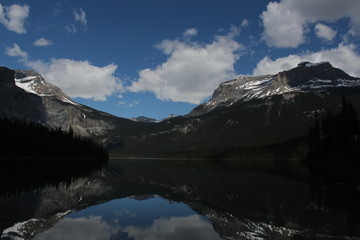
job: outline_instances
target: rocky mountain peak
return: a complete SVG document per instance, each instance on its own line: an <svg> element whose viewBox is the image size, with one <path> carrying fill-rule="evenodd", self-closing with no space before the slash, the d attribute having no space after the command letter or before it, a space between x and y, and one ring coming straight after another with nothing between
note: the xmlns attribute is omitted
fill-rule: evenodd
<svg viewBox="0 0 360 240"><path fill-rule="evenodd" d="M15 75L15 71L5 67L0 67L0 115L27 119L27 120L35 122L40 122L42 123L46 121L46 118L44 106L41 97L37 96L33 94L29 94L22 89L18 88L15 83L14 79Z"/></svg>
<svg viewBox="0 0 360 240"><path fill-rule="evenodd" d="M117 118L113 116L82 105L74 101L58 87L46 81L42 75L32 70L12 70L4 67L0 67L0 115L22 118L34 122L39 122L53 128L60 128L64 130L72 129L76 133L83 136L100 136L113 127L113 122Z"/></svg>
<svg viewBox="0 0 360 240"><path fill-rule="evenodd" d="M187 115L190 116L198 116L220 107L228 107L238 102L246 102L255 99L267 98L276 95L280 95L288 93L294 93L308 91L318 92L326 90L327 88L342 87L360 87L360 79L350 76L342 70L334 67L328 62L310 63L312 62L300 62L298 66L287 71L280 72L275 75L251 76L241 76L229 81L224 82L215 90L211 99L207 102L198 106Z"/></svg>
<svg viewBox="0 0 360 240"><path fill-rule="evenodd" d="M48 82L38 73L33 70L15 70L15 77L14 79L16 86L23 89L29 93L35 94L42 97L51 97L56 98L61 101L66 103L77 104L71 100L69 96L64 93L60 88Z"/></svg>
<svg viewBox="0 0 360 240"><path fill-rule="evenodd" d="M159 121L155 120L157 119L149 118L144 116L140 116L138 117L129 119L136 122L154 123Z"/></svg>
<svg viewBox="0 0 360 240"><path fill-rule="evenodd" d="M283 84L287 84L291 87L297 87L302 85L307 84L312 81L323 80L331 81L331 83L335 83L338 80L342 79L353 80L357 79L349 75L340 69L334 67L328 62L310 63L312 62L300 62L298 66L290 70L281 72L276 75L276 81L280 82Z"/></svg>

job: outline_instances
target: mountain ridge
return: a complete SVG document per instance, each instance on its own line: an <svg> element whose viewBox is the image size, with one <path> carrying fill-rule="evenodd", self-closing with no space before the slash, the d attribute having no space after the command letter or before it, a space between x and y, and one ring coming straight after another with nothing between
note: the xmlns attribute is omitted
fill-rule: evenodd
<svg viewBox="0 0 360 240"><path fill-rule="evenodd" d="M166 119L156 122L149 122L148 118L139 119L144 121L135 121L114 116L77 103L72 100L59 88L46 82L41 76L33 71L17 71L0 69L0 91L7 93L0 96L0 114L24 117L36 122L40 122L54 128L71 129L78 134L92 137L104 145L111 153L127 156L160 156L172 155L177 152L215 149L259 147L282 143L304 137L313 123L315 114L324 115L328 110L337 111L343 94L360 110L360 79L350 76L340 69L335 68L328 62L318 63L302 62L296 68L273 75L253 76L240 76L234 79L221 83L209 101L194 108L189 114ZM11 104L7 103L6 95L11 95ZM29 108L37 110L29 113Z"/></svg>
<svg viewBox="0 0 360 240"><path fill-rule="evenodd" d="M340 69L334 67L328 62L313 63L307 62L300 62L298 66L287 71L280 72L274 75L250 76L240 76L234 79L221 83L214 93L212 97L208 102L201 104L191 111L187 116L197 116L210 111L218 107L223 107L230 106L236 102L241 101L248 101L255 98L263 98L286 93L294 93L304 91L317 91L331 87L356 87L360 86L360 78L356 78L349 75Z"/></svg>
<svg viewBox="0 0 360 240"><path fill-rule="evenodd" d="M7 94L2 94L2 98L0 101L0 113L6 116L22 118L34 122L46 125L52 128L60 128L66 131L71 129L76 133L83 136L92 137L96 138L103 135L114 126L114 121L131 121L116 117L108 113L96 110L84 105L75 102L58 87L48 82L38 73L32 70L13 70L2 67L0 73L0 82L1 90ZM25 114L30 109L39 109L32 114ZM22 99L32 99L23 102ZM9 96L13 96L11 99Z"/></svg>

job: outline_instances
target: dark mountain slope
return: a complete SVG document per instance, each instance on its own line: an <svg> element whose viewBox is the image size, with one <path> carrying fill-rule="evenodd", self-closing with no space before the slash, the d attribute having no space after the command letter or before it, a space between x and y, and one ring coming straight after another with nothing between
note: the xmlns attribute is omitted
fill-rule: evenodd
<svg viewBox="0 0 360 240"><path fill-rule="evenodd" d="M54 85L49 83L39 74L32 70L13 70L6 68L0 68L0 115L4 115L10 117L22 118L32 122L41 123L52 128L60 128L67 131L71 128L77 134L84 136L92 137L100 141L106 138L106 133L112 130L116 124L126 128L137 123L130 120L116 117L110 114L96 110L78 103L70 99L61 89Z"/></svg>
<svg viewBox="0 0 360 240"><path fill-rule="evenodd" d="M338 111L343 93L360 111L360 82L358 78L351 77L339 69L334 68L328 63L313 64L305 62L300 64L297 68L272 76L248 77L241 77L221 84L210 101L197 107L187 116L174 118L151 125L143 125L135 131L129 130L121 135L117 134L117 130L111 133L110 139L117 139L121 144L111 150L123 154L155 155L164 152L171 152L192 151L198 149L209 151L216 149L248 147L256 147L282 143L306 136L309 128L313 124L315 112L325 114L327 110Z"/></svg>
<svg viewBox="0 0 360 240"><path fill-rule="evenodd" d="M0 67L0 114L3 115L27 119L34 122L45 122L46 118L45 107L42 101L41 97L33 94L29 94L22 89L16 86L14 80L15 71L4 67Z"/></svg>
<svg viewBox="0 0 360 240"><path fill-rule="evenodd" d="M360 79L350 76L343 71L333 67L327 62L313 64L308 62L302 62L296 68L273 75L257 76L242 76L220 84L209 101L197 107L187 115L168 119L158 122L139 122L110 115L74 102L59 88L46 82L42 76L33 71L15 71L1 67L0 78L0 114L21 117L32 121L39 122L51 127L60 127L65 130L72 128L75 132L84 136L90 136L104 144L110 151L117 154L135 156L161 156L189 151L213 151L217 149L238 148L257 148L274 144L278 144L306 137L309 127L313 124L316 111L320 116L328 110L335 112L339 110L343 94L352 102L358 112L360 112Z"/></svg>

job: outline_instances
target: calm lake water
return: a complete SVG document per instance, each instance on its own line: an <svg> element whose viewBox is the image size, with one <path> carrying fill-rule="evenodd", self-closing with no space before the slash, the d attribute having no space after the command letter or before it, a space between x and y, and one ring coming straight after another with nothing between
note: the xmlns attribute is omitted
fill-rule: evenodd
<svg viewBox="0 0 360 240"><path fill-rule="evenodd" d="M307 168L294 161L231 161L191 160L111 159L108 165L88 175L74 176L56 182L53 177L50 182L36 180L39 176L28 177L26 187L21 187L24 183L9 187L10 182L3 182L0 198L0 219L1 239L132 239L136 240L187 239L337 239L360 239L360 200L359 196L360 190L359 174L355 172L328 171L320 173Z"/></svg>

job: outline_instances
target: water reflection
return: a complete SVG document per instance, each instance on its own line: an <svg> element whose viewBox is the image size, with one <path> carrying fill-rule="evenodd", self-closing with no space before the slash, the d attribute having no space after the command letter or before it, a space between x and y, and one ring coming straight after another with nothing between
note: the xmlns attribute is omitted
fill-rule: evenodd
<svg viewBox="0 0 360 240"><path fill-rule="evenodd" d="M48 239L57 240L69 239L88 240L95 240L102 239L106 240L115 239L112 237L116 236L119 231L119 227L110 225L102 219L102 216L88 216L90 217L69 218L65 218L54 226L54 227L47 231L38 235L33 239L42 240Z"/></svg>
<svg viewBox="0 0 360 240"><path fill-rule="evenodd" d="M51 229L37 235L34 239L38 240L53 239L76 239L80 240L97 239L131 239L135 240L190 239L197 239L220 240L219 236L213 229L211 225L207 220L196 213L183 203L170 203L163 199L157 197L141 201L127 198L115 200L89 208L83 210L69 215L59 222Z"/></svg>
<svg viewBox="0 0 360 240"><path fill-rule="evenodd" d="M346 229L341 230L346 233L351 236L355 235L359 235L360 211L360 176L357 168L339 165L333 166L326 165L322 166L316 165L309 165L310 173L310 184L312 196L317 203L319 212L330 212L334 215L343 215L345 219L344 220L347 224Z"/></svg>
<svg viewBox="0 0 360 240"><path fill-rule="evenodd" d="M200 239L215 239L219 237L226 239L342 239L349 235L360 236L360 228L356 221L348 221L349 216L358 218L358 185L343 183L345 187L355 189L349 198L353 204L341 200L341 193L336 201L338 208L346 211L329 211L330 203L325 200L335 198L314 198L315 194L334 196L335 192L331 190L340 182L336 180L329 185L324 185L325 180L294 161L189 161L167 160L156 161L150 160L112 160L108 166L91 175L73 179L69 182L46 186L32 191L0 196L0 228L5 229L2 236L17 236L21 239L30 239L36 235L36 239L57 239L44 237L48 234L57 234L66 239L63 234L79 234L77 239L94 230L105 239L161 239L160 236L167 236L167 239L176 239L187 234L189 238L196 236ZM74 226L79 222L80 233L64 228ZM309 181L315 177L323 180L319 182ZM85 229L96 224L97 228L93 227L88 232ZM328 179L336 179L333 175Z"/></svg>
<svg viewBox="0 0 360 240"><path fill-rule="evenodd" d="M161 218L154 221L152 225L147 227L129 226L122 230L127 233L129 239L140 240L155 240L164 239L181 240L185 239L194 240L202 239L215 240L221 239L218 235L213 229L210 223L206 221L198 215L193 215L185 217L173 217L166 219Z"/></svg>

